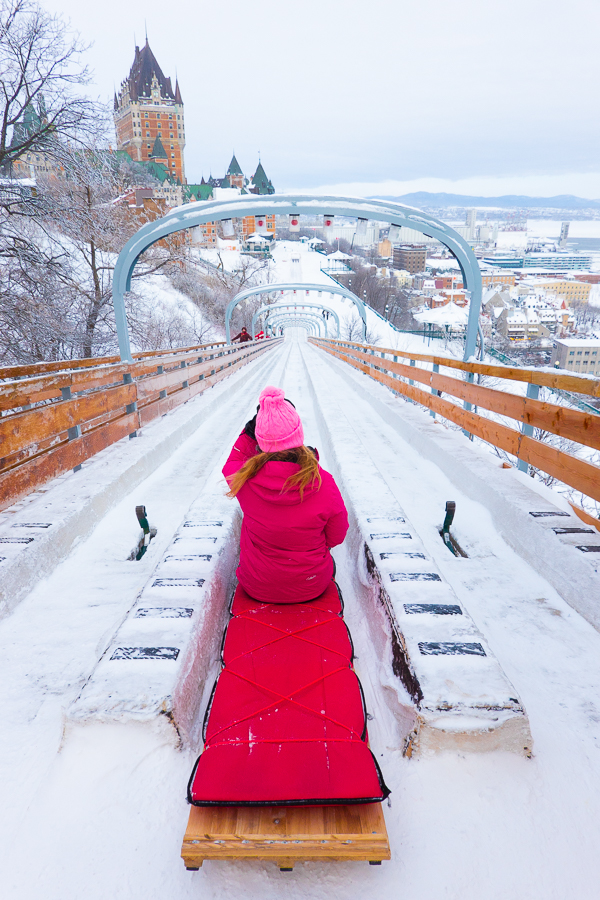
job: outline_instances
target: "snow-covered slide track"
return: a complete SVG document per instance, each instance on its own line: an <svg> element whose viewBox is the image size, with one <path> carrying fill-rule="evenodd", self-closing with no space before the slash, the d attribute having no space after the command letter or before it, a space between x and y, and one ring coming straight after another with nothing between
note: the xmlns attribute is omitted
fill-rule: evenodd
<svg viewBox="0 0 600 900"><path fill-rule="evenodd" d="M388 482L406 454L399 441L392 450L392 458L384 462L377 448L388 437L364 402L352 395L352 403L340 404L338 398L345 390L345 381L309 346L305 350L305 368L328 442L329 456L351 512L352 530L347 540L364 603L370 604L373 613L382 605L389 621L390 637L387 653L391 653L393 671L401 680L414 705L399 709L399 718L405 730L405 750L410 754L420 750L456 747L473 750L505 749L530 754L532 743L528 722L516 690L509 682L483 637L448 582L440 574L434 557L448 552L440 540L437 554L428 552L397 498L404 492L390 490ZM435 528L435 506L430 504L429 530Z"/></svg>
<svg viewBox="0 0 600 900"><path fill-rule="evenodd" d="M220 639L219 615L235 560L235 503L224 499L218 473L223 459L266 383L282 384L303 417L307 442L319 447L324 466L338 476L356 522L351 539L334 553L369 709L371 742L392 791L392 809L384 809L393 857L387 868L364 870L351 863L299 865L285 887L291 900L340 894L353 900L375 891L385 900L396 900L399 891L419 900L445 895L474 900L526 896L534 900L595 899L600 871L596 850L600 780L597 757L600 740L600 636L528 560L533 551L501 533L515 528L559 542L542 524L529 532L530 511L557 508L551 493L510 475L503 503L492 506L481 483L503 477L493 459L366 378L303 343L289 342L155 425L162 435L209 400L215 405L163 463L129 491L123 486L94 528L51 573L45 575L0 626L0 675L3 685L3 736L0 771L4 789L0 844L7 857L0 867L0 893L18 900L66 900L140 896L170 900L202 896L274 899L282 894L280 872L262 863L208 863L200 873L185 873L178 855L186 820L185 785L195 754L198 691L186 701L186 687L194 679L211 681L210 665ZM480 636L473 641L492 651L526 707L534 740L531 760L514 753L470 753L477 727L459 751L404 757L405 740L413 730L420 710L393 669L391 627L378 595L379 583L362 563L366 542L404 628L423 614L402 612L404 604L435 603L430 591L454 592L453 606L470 613ZM141 562L126 561L136 534L133 506L143 501L159 533ZM457 500L455 534L469 559L454 559L438 536L445 501ZM229 531L215 554L188 537L198 513ZM176 659L110 658L116 649L159 645L181 649ZM442 582L390 581L390 573L436 571ZM376 515L406 518L401 528L369 530ZM488 659L424 655L422 661L442 666ZM387 550L370 533L411 533ZM140 610L193 609L193 616L136 615ZM32 502L55 503L69 475ZM117 472L122 450L114 446L101 456ZM427 565L418 557L376 559L391 552L423 552ZM456 730L438 729L448 749L458 745ZM403 436L382 408L408 423ZM180 716L183 747L170 723ZM198 591L183 579L205 579ZM494 737L486 728L480 748ZM458 615L438 619L444 628ZM153 584L173 577L179 584ZM459 472L453 482L453 452Z"/></svg>

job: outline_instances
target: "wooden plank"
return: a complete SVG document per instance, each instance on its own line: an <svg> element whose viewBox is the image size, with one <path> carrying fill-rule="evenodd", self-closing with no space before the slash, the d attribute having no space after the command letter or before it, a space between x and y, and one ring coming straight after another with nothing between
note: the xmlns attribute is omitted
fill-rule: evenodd
<svg viewBox="0 0 600 900"><path fill-rule="evenodd" d="M123 363L116 366L100 367L77 372L68 372L0 384L0 409L5 410L13 409L48 399L61 399L61 389L69 387L73 392L78 391L89 390L109 384L122 383L122 376L129 369Z"/></svg>
<svg viewBox="0 0 600 900"><path fill-rule="evenodd" d="M55 372L80 369L88 367L121 362L119 355L86 358L10 366L0 368L0 380L38 375ZM158 350L138 352L133 354L134 361L152 358L169 358L170 354L192 353L198 351L227 345L223 341L166 350Z"/></svg>
<svg viewBox="0 0 600 900"><path fill-rule="evenodd" d="M357 352L355 358L360 359L371 365L376 364L378 368L397 374L496 413L533 426L595 449L600 449L600 415L586 413L566 407L525 397L464 381L448 376L378 358L375 364L375 358L368 354Z"/></svg>
<svg viewBox="0 0 600 900"><path fill-rule="evenodd" d="M519 458L581 492L585 495L600 501L600 468L550 446L523 435L521 439Z"/></svg>
<svg viewBox="0 0 600 900"><path fill-rule="evenodd" d="M549 372L514 366L505 366L480 363L468 363L447 357L430 354L421 354L387 348L329 339L309 337L308 341L323 347L325 343L343 345L362 350L372 350L379 355L383 353L392 356L402 357L474 373L510 380L535 384L542 386L600 397L600 379L592 379L574 375L565 370Z"/></svg>
<svg viewBox="0 0 600 900"><path fill-rule="evenodd" d="M73 392L95 389L107 385L122 383L124 373L129 373L135 379L145 376L161 378L155 371L160 364L167 369L167 374L178 372L182 361L194 361L206 350L215 349L215 357L220 350L212 345L201 345L185 352L171 353L152 351L152 355L144 354L146 358L130 363L122 363L116 358L86 360L87 367L82 369L70 369L63 363L50 364L57 369L50 374L7 381L0 384L0 410L10 410L49 399L60 399L62 388L70 387ZM218 359L230 361L251 356L257 345L253 344L249 350L247 345L242 345ZM0 370L7 377L15 378L15 374L8 375L13 369L22 367L10 367ZM206 359L207 372L213 367L215 360ZM260 353L274 345L270 343L260 348ZM183 372L195 369L194 365L180 370ZM104 364L114 359L114 365ZM64 367L60 372L60 366Z"/></svg>
<svg viewBox="0 0 600 900"><path fill-rule="evenodd" d="M600 415L588 414L562 406L544 402L460 380L452 377L374 357L363 352L355 351L345 357L363 360L370 365L426 385L433 389L442 391L472 404L574 441L596 449L600 449Z"/></svg>
<svg viewBox="0 0 600 900"><path fill-rule="evenodd" d="M54 434L46 440L39 441L35 444L27 446L18 452L0 459L0 471L6 471L19 465L30 459L43 453L60 444L67 442L69 433L65 430ZM124 411L120 406L115 410L109 411L89 421L81 423L81 433L85 434L121 417Z"/></svg>
<svg viewBox="0 0 600 900"><path fill-rule="evenodd" d="M211 367L219 371L172 393L166 398L153 401L140 411L121 416L117 415L124 405L136 401L138 383L123 385L67 401L62 401L0 419L0 450L4 453L3 461L8 470L0 474L0 510L7 507L53 478L74 467L154 418L177 406L226 377L242 365L276 346L280 341L266 343L243 348L230 355L209 361ZM66 442L66 429L78 424L83 428L82 437ZM229 366L230 356L235 356L236 362ZM191 367L180 372L190 372Z"/></svg>
<svg viewBox="0 0 600 900"><path fill-rule="evenodd" d="M180 388L168 394L166 398L160 398L156 396L156 391L144 393L140 391L141 383L138 382L138 393L142 393L139 407L141 426L145 425L157 417L163 415L175 407L201 393L246 364L248 360L244 357L230 366L225 364L222 370L214 375L207 374L201 380L197 377L195 381L190 381L189 388ZM188 369L179 371L188 373L190 380L194 370L205 372L209 372L219 360L213 360ZM263 354L270 347L263 347L255 355Z"/></svg>
<svg viewBox="0 0 600 900"><path fill-rule="evenodd" d="M470 433L495 446L500 448L551 475L593 499L600 500L600 468L561 451L555 449L522 433L463 409L434 395L413 387L393 378L385 373L376 371L365 364L349 360L341 354L331 349L324 348L333 355L339 357L374 379L384 384L392 390L401 393L459 425Z"/></svg>
<svg viewBox="0 0 600 900"><path fill-rule="evenodd" d="M124 408L136 400L136 384L128 384L102 391L91 393L86 396L64 401L5 417L0 420L0 456L6 457L50 438L56 434L112 411Z"/></svg>
<svg viewBox="0 0 600 900"><path fill-rule="evenodd" d="M56 361L54 362L44 362L27 365L19 365L4 367L0 368L0 379L8 379L32 376L87 367L120 362L119 356L115 356Z"/></svg>
<svg viewBox="0 0 600 900"><path fill-rule="evenodd" d="M226 860L255 859L269 860L287 866L300 861L345 860L380 861L392 858L381 803L340 806L266 807L192 807L183 842L181 855L187 867L199 867L205 859L222 859Z"/></svg>
<svg viewBox="0 0 600 900"><path fill-rule="evenodd" d="M5 473L0 474L0 509L5 509L23 496L36 490L48 481L80 464L106 447L133 432L139 427L138 413L131 413L75 440L63 444Z"/></svg>
<svg viewBox="0 0 600 900"><path fill-rule="evenodd" d="M577 505L570 502L569 504L577 516L584 522L589 525L593 526L596 530L600 532L600 520L591 515Z"/></svg>

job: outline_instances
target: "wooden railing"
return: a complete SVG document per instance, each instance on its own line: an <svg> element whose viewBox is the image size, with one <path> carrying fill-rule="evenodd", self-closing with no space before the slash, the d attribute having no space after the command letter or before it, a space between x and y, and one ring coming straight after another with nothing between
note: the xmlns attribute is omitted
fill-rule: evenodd
<svg viewBox="0 0 600 900"><path fill-rule="evenodd" d="M113 357L0 368L0 509L4 509L53 478L71 469L75 469L96 453L126 436L135 437L141 427L200 393L254 358L281 343L276 339L228 346L221 342L170 351L156 351L135 355L134 363L124 363Z"/></svg>
<svg viewBox="0 0 600 900"><path fill-rule="evenodd" d="M440 367L458 370L470 379L479 374L509 381L525 382L530 386L545 386L600 398L600 379L581 377L560 372L463 362L442 356L414 353L342 341L310 337L309 341L404 396L462 427L465 431L505 451L514 457L550 475L594 500L600 501L600 467L572 454L554 448L532 436L533 429L538 428L595 450L600 450L600 414L588 413L477 384L439 372ZM469 407L476 407L522 423L523 429L513 428L478 413ZM443 393L467 404L466 408L450 400L442 399ZM430 369L416 363L429 364ZM398 362L399 357L410 362Z"/></svg>

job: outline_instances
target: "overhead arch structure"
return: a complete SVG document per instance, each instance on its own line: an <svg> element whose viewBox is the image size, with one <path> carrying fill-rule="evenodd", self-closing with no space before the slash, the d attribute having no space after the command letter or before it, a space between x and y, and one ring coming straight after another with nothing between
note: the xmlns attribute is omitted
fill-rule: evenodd
<svg viewBox="0 0 600 900"><path fill-rule="evenodd" d="M363 342L366 337L366 308L362 300L348 289L332 281L331 285L327 284L316 284L300 282L292 282L259 285L246 289L235 296L228 305L225 312L226 342L231 343L230 325L233 311L237 305L257 295L277 292L281 294L286 292L300 290L305 292L304 297L307 293L317 292L323 294L327 293L341 296L355 304L362 321ZM315 304L321 308L326 308L319 304ZM339 334L339 318L338 320L338 336ZM299 304L306 301L298 301Z"/></svg>
<svg viewBox="0 0 600 900"><path fill-rule="evenodd" d="M311 309L318 309L326 311L333 316L336 323L337 331L337 338L340 338L340 321L336 311L329 307L321 304L315 304L300 302L298 303L280 303L263 306L254 313L252 321L251 332L253 339L256 334L256 323L260 315L265 311L269 311L269 319L273 312L286 309L294 310Z"/></svg>
<svg viewBox="0 0 600 900"><path fill-rule="evenodd" d="M319 336L326 336L326 330L324 321L318 313L314 312L304 312L300 313L286 312L281 312L272 318L270 316L268 322L268 327L273 329L282 324L287 324L288 321L301 321L314 325L317 331ZM322 334L325 330L325 335Z"/></svg>
<svg viewBox="0 0 600 900"><path fill-rule="evenodd" d="M457 259L462 272L465 289L470 292L469 316L464 357L468 359L475 354L481 298L481 275L475 254L464 239L453 229L439 220L419 210L388 201L328 196L294 195L237 196L230 200L211 200L187 204L172 210L159 220L147 223L128 241L119 255L113 275L113 298L121 358L125 361L132 360L124 300L124 296L131 288L132 273L142 253L155 243L173 233L210 222L253 215L323 215L369 219L393 225L408 227L443 243ZM323 284L316 289L323 290Z"/></svg>
<svg viewBox="0 0 600 900"><path fill-rule="evenodd" d="M274 335L278 332L283 333L286 327L304 328L309 334L316 336L320 336L319 330L316 324L308 319L299 319L291 320L285 324L279 323L271 330L271 335Z"/></svg>
<svg viewBox="0 0 600 900"><path fill-rule="evenodd" d="M284 335L286 328L300 328L305 330L310 335L318 337L321 336L316 325L304 319L290 321L284 324L281 323L277 325L269 336Z"/></svg>

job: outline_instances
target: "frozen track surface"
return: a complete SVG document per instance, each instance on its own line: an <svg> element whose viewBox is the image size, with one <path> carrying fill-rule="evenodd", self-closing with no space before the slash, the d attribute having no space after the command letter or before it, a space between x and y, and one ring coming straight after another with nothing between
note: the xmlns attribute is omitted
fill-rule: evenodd
<svg viewBox="0 0 600 900"><path fill-rule="evenodd" d="M2 791L0 893L12 900L54 900L222 898L315 898L379 896L383 898L494 900L525 896L530 900L596 900L600 875L597 813L600 797L600 635L499 536L498 526L482 503L463 494L442 471L426 461L375 412L364 393L354 390L355 375L303 342L287 341L281 349L232 376L241 384L235 394L222 385L223 404L169 460L108 513L92 534L0 624L0 680L4 688L0 769ZM399 688L387 661L376 650L381 621L362 605L355 591L354 564L343 547L334 552L372 722L369 726L371 741L393 793L385 813L394 858L376 869L362 864L304 864L285 875L267 863L207 863L198 873L186 873L178 856L187 815L185 788L195 751L177 749L169 725L99 724L62 728L64 715L191 504L218 469L266 383L282 384L303 418L307 444L325 446L308 383L309 372L317 393L332 396L444 575L477 624L526 705L534 738L534 756L529 760L507 753L472 754L448 753L411 760L404 758L394 709ZM137 535L132 508L144 502L160 531L147 556L138 564L125 561ZM469 560L454 560L436 536L446 498L458 502L457 536L469 554ZM400 415L407 409L402 400L392 400Z"/></svg>

